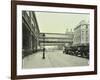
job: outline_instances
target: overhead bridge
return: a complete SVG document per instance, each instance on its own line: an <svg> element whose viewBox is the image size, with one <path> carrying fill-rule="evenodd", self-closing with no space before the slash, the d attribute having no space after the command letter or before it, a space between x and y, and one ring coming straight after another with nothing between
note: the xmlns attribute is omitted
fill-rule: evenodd
<svg viewBox="0 0 100 80"><path fill-rule="evenodd" d="M45 42L45 46L59 45L61 45L67 43L73 43L73 33L69 32L71 33L64 34L60 33L40 33L39 39L40 45L43 45ZM45 36L42 35L45 34Z"/></svg>

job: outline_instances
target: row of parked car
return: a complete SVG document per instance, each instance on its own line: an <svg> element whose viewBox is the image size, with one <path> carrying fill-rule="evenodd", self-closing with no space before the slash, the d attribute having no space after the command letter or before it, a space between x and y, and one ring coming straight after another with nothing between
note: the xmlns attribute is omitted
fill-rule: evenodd
<svg viewBox="0 0 100 80"><path fill-rule="evenodd" d="M76 46L68 46L66 47L65 45L63 52L63 53L76 56L83 57L89 59L89 45L80 45Z"/></svg>

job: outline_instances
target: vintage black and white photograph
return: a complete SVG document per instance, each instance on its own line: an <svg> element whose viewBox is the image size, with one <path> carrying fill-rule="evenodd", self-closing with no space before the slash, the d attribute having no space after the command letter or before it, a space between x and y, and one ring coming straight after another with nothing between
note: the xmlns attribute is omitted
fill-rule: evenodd
<svg viewBox="0 0 100 80"><path fill-rule="evenodd" d="M25 10L27 11L22 11L22 67L23 69L42 68L48 68L63 67L67 67L84 66L88 66L89 64L89 57L90 51L89 52L90 37L89 29L90 27L90 14L88 13L82 13L64 12L46 12L40 11L42 12L36 11L31 11Z"/></svg>
<svg viewBox="0 0 100 80"><path fill-rule="evenodd" d="M12 74L12 78L17 79L23 79L49 77L67 76L78 75L83 75L96 74L97 72L97 49L97 41L96 43L97 36L96 32L97 27L96 22L97 24L97 7L93 5L88 5L68 4L53 3L33 2L25 2L21 1L23 2L12 2L12 25L11 29L12 33L12 58L11 56L12 62L12 70L11 68Z"/></svg>

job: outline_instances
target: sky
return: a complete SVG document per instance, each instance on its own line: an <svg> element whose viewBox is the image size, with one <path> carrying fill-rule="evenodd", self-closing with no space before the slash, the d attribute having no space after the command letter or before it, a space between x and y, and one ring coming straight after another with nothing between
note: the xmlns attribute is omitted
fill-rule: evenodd
<svg viewBox="0 0 100 80"><path fill-rule="evenodd" d="M73 32L73 29L81 22L79 21L85 20L87 23L89 20L89 14L85 14L71 13L62 13L48 12L35 12L36 18L39 26L40 32L49 33L65 33L67 29L68 32L71 31L71 28Z"/></svg>

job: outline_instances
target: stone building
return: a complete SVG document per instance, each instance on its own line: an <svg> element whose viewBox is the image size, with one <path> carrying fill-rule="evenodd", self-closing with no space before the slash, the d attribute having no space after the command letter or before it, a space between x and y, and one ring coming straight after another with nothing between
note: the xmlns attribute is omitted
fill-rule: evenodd
<svg viewBox="0 0 100 80"><path fill-rule="evenodd" d="M84 45L89 44L89 23L83 20L74 28L74 33L73 44L75 45L79 45L83 44Z"/></svg>
<svg viewBox="0 0 100 80"><path fill-rule="evenodd" d="M35 15L36 14L32 11L22 11L22 49L23 57L35 52L36 52L39 44L39 35L40 33L37 21Z"/></svg>

